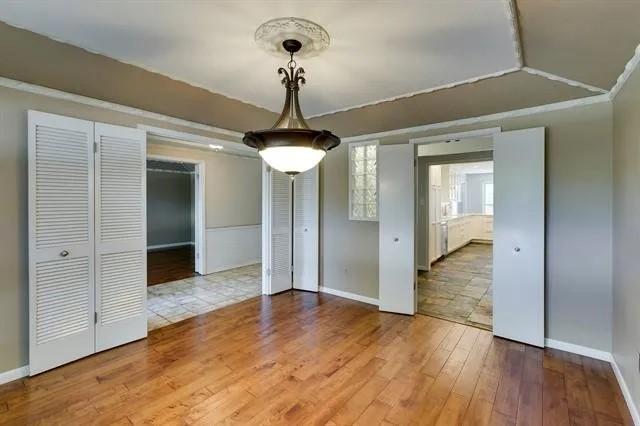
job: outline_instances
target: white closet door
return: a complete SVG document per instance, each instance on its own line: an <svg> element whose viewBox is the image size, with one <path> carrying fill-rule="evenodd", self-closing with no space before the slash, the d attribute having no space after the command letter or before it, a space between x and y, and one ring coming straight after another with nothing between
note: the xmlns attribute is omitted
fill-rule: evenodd
<svg viewBox="0 0 640 426"><path fill-rule="evenodd" d="M146 135L141 130L95 123L95 140L97 144L96 161L96 243L95 247L96 265L96 307L97 313L96 336L96 352L146 337L147 333L146 304Z"/></svg>
<svg viewBox="0 0 640 426"><path fill-rule="evenodd" d="M289 176L270 167L263 162L263 290L263 294L274 294L291 289L292 283L292 254L292 240L291 236L292 218L292 183Z"/></svg>
<svg viewBox="0 0 640 426"><path fill-rule="evenodd" d="M545 170L544 127L497 134L494 138L494 213L493 288L494 296L493 325L494 335L542 347L544 346L544 284L545 198L544 194Z"/></svg>
<svg viewBox="0 0 640 426"><path fill-rule="evenodd" d="M319 167L317 166L312 169L300 174L295 177L294 183L293 212L294 210L293 225L294 238L293 243L293 287L297 289L318 292L319 256Z"/></svg>
<svg viewBox="0 0 640 426"><path fill-rule="evenodd" d="M379 308L383 311L414 315L415 311L415 281L414 208L414 146L407 144L401 145L379 146L378 163L379 185Z"/></svg>
<svg viewBox="0 0 640 426"><path fill-rule="evenodd" d="M37 112L28 111L29 200L29 342L30 376L94 353L94 321L93 200L93 123L81 120Z"/></svg>

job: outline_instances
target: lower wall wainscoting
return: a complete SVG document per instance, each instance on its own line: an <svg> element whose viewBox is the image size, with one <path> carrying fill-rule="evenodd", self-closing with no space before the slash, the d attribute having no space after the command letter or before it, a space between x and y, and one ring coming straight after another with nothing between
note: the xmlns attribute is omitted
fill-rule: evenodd
<svg viewBox="0 0 640 426"><path fill-rule="evenodd" d="M261 262L261 233L262 228L260 224L254 225L238 226L206 229L206 269L207 273L212 273L238 267L245 266Z"/></svg>

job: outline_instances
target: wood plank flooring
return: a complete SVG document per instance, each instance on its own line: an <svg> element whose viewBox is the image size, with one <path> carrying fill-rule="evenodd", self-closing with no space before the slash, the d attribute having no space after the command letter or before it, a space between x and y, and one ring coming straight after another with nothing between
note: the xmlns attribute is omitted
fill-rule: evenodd
<svg viewBox="0 0 640 426"><path fill-rule="evenodd" d="M376 307L324 294L289 292L272 297L259 297L153 331L147 339L95 355L38 376L0 386L0 424L163 424L274 424L363 425L392 424L465 425L632 425L612 370L607 363L554 350L543 350L492 337L487 331L426 316L411 317L379 312Z"/></svg>
<svg viewBox="0 0 640 426"><path fill-rule="evenodd" d="M199 275L195 272L195 252L193 246L188 246L156 251L151 251L147 253L147 284L148 286L175 281L197 276Z"/></svg>

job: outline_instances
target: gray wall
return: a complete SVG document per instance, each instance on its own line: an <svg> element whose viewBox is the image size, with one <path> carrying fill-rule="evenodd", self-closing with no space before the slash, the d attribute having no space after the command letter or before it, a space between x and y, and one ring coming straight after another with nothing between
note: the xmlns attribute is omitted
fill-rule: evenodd
<svg viewBox="0 0 640 426"><path fill-rule="evenodd" d="M193 175L184 173L175 173L163 171L147 170L147 246L151 246L189 242L193 242L194 225L193 216L193 205L194 200L192 183Z"/></svg>
<svg viewBox="0 0 640 426"><path fill-rule="evenodd" d="M611 280L612 108L610 103L601 103L569 109L483 123L474 128L501 126L504 131L544 126L546 130L547 149L546 168L546 337L553 339L607 351L611 351L612 293ZM322 284L328 287L376 298L378 294L378 223L348 221L347 147L344 145L328 153L324 161L322 209L323 219ZM458 126L432 132L438 134L472 130L475 126Z"/></svg>
<svg viewBox="0 0 640 426"><path fill-rule="evenodd" d="M28 360L28 268L27 201L28 186L27 171L27 110L31 109L95 121L133 127L139 124L165 128L212 137L216 135L206 131L175 125L164 121L150 119L68 101L4 88L0 88L0 192L2 199L0 206L0 233L2 240L0 247L0 269L2 276L0 283L0 373L26 365ZM207 226L260 223L259 197L255 197L256 189L237 197L255 198L250 201L240 200L235 219L230 208L224 207L221 214L208 211ZM234 166L226 166L222 164L217 172L213 166L208 168L207 181L207 197L210 187L223 186L236 178L235 174L223 175ZM255 182L259 179L260 162L256 159L239 159L237 164L246 164L246 168L240 167L236 174L242 175L247 170L252 170L246 180L254 182L257 189L261 185ZM224 188L220 193L227 194L233 190ZM211 165L225 162L212 160ZM216 205L208 197L207 204ZM229 156L217 155L222 158L238 158ZM215 182L220 177L220 183Z"/></svg>
<svg viewBox="0 0 640 426"><path fill-rule="evenodd" d="M466 174L466 203L465 210L469 213L483 213L483 185L486 183L493 183L493 173L479 173L475 174Z"/></svg>
<svg viewBox="0 0 640 426"><path fill-rule="evenodd" d="M638 259L638 244L640 240L640 71L636 69L614 100L614 149L613 242L613 354L628 387L636 406L640 408L640 377L638 359L640 352L640 263Z"/></svg>
<svg viewBox="0 0 640 426"><path fill-rule="evenodd" d="M189 147L183 145L162 143L153 140L147 146L147 154L204 161L205 167L205 199L206 229L213 228L247 225L256 225L261 223L262 163L260 159L223 154L206 148L202 149Z"/></svg>

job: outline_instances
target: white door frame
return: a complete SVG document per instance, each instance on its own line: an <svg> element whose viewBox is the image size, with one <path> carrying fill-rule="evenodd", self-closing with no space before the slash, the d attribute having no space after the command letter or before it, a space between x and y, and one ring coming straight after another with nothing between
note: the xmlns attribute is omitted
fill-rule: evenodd
<svg viewBox="0 0 640 426"><path fill-rule="evenodd" d="M416 171L414 178L414 193L418 186L418 181L419 175L417 170L418 152L418 146L452 141L459 142L468 139L483 137L492 137L496 134L501 133L501 127L491 127L462 132L457 132L424 137L410 139L409 143L415 146L414 153L415 157ZM417 257L418 253L417 246L419 239L417 234L418 232L419 203L415 202L414 236L416 243L416 255L415 264L418 265L418 261ZM415 282L418 283L418 269L416 266L415 271ZM427 254L428 250L429 241L427 240ZM417 296L416 298L416 312L417 310ZM427 236L429 227L427 225ZM427 266L427 270L431 269Z"/></svg>
<svg viewBox="0 0 640 426"><path fill-rule="evenodd" d="M195 271L202 275L207 274L206 261L206 230L205 221L206 215L205 208L206 204L205 199L206 195L205 186L205 161L185 158L174 156L147 154L147 159L171 162L181 162L195 165L195 185L194 192L195 198L194 202L195 228Z"/></svg>

